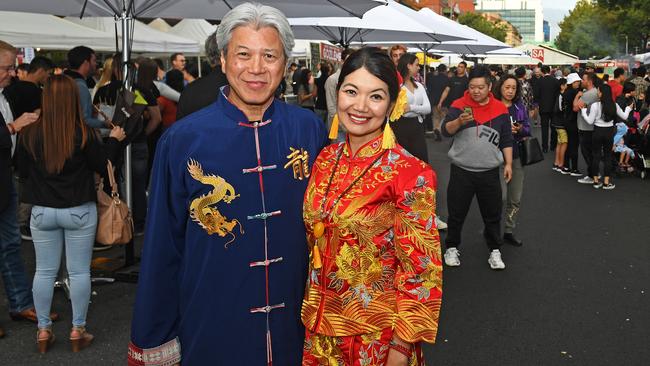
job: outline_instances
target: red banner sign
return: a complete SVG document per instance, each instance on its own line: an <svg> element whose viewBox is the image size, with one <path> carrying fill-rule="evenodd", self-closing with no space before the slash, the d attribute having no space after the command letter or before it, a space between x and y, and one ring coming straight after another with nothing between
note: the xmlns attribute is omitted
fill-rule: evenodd
<svg viewBox="0 0 650 366"><path fill-rule="evenodd" d="M323 60L334 61L336 62L341 61L341 57L342 49L338 47L326 44L321 43L320 46L320 53L321 57L319 57Z"/></svg>

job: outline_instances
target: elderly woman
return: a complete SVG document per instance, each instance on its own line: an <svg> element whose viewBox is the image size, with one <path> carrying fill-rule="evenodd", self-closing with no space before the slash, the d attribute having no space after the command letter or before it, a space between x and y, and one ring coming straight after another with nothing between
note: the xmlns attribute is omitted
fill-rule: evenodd
<svg viewBox="0 0 650 366"><path fill-rule="evenodd" d="M220 89L217 101L175 123L163 135L158 143L151 181L150 200L139 281L133 317L129 361L130 365L174 364L195 365L300 365L304 334L299 315L305 283L308 256L303 225L298 225L302 218L302 203L312 163L327 138L323 124L313 112L275 100L273 95L282 79L294 41L288 21L277 9L257 4L245 3L234 8L224 16L218 28L217 41L221 54L221 66L227 77L229 86Z"/></svg>

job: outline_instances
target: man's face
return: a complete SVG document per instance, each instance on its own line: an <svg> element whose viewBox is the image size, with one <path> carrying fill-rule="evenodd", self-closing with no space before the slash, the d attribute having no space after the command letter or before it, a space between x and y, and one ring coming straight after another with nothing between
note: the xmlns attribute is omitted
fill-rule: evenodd
<svg viewBox="0 0 650 366"><path fill-rule="evenodd" d="M271 101L275 92L282 78L286 62L281 41L277 29L270 27L263 27L258 29L248 26L241 26L234 29L226 52L221 55L221 67L226 76L230 86L229 100L235 105L243 109L247 107L263 106Z"/></svg>
<svg viewBox="0 0 650 366"><path fill-rule="evenodd" d="M186 61L186 59L184 55L182 54L178 54L175 59L172 63L172 67L177 70L182 71L185 69Z"/></svg>
<svg viewBox="0 0 650 366"><path fill-rule="evenodd" d="M586 67L585 69L585 73L592 73L594 72L594 68L590 67Z"/></svg>
<svg viewBox="0 0 650 366"><path fill-rule="evenodd" d="M487 102L490 90L490 85L484 77L478 77L470 80L468 88L469 89L469 93L472 99L476 102L481 104Z"/></svg>
<svg viewBox="0 0 650 366"><path fill-rule="evenodd" d="M397 65L401 56L405 54L405 52L403 49L399 48L392 51L391 52L391 58L394 64Z"/></svg>
<svg viewBox="0 0 650 366"><path fill-rule="evenodd" d="M457 76L459 76L461 77L465 75L466 69L466 68L465 64L459 63L461 64L458 64L456 71Z"/></svg>
<svg viewBox="0 0 650 366"><path fill-rule="evenodd" d="M89 67L87 76L88 75L90 75L94 74L97 68L96 60L97 60L96 56L95 54L91 54L91 56L88 62L89 63L88 67Z"/></svg>
<svg viewBox="0 0 650 366"><path fill-rule="evenodd" d="M49 69L50 70L43 69L39 69L35 72L34 77L34 81L38 84L44 84L48 77L49 77L53 70Z"/></svg>
<svg viewBox="0 0 650 366"><path fill-rule="evenodd" d="M538 78L542 76L542 73L540 68L538 67L537 66L534 70L534 76Z"/></svg>
<svg viewBox="0 0 650 366"><path fill-rule="evenodd" d="M591 89L593 86L590 79L589 78L587 74L584 74L582 80L582 86L587 89Z"/></svg>
<svg viewBox="0 0 650 366"><path fill-rule="evenodd" d="M10 52L4 51L0 51L0 88L4 88L10 85L12 78L16 75L15 70L15 54Z"/></svg>

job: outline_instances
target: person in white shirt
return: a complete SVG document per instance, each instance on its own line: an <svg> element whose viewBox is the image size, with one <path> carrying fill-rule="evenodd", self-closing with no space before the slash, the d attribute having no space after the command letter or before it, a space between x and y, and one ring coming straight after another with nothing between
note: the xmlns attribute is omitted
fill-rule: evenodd
<svg viewBox="0 0 650 366"><path fill-rule="evenodd" d="M328 117L327 131L331 130L332 121L336 112L339 77L341 72L340 65L338 70L328 77L325 83L325 89ZM337 140L338 142L345 141L346 130L343 124L339 124L339 128ZM347 58L347 57L357 50L352 48L347 48L341 52L341 65Z"/></svg>
<svg viewBox="0 0 650 366"><path fill-rule="evenodd" d="M624 111L613 101L610 86L606 84L603 84L598 87L598 94L600 101L592 104L589 111L586 107L581 108L581 112L582 116L587 123L594 126L592 141L593 158L592 163L593 181L594 179L593 187L597 189L601 188L608 190L614 189L615 185L611 181L613 138L616 132L616 128L614 123L617 116L626 120L631 110L630 106L626 106ZM601 160L603 163L603 182L600 181L599 173L600 169L599 167Z"/></svg>
<svg viewBox="0 0 650 366"><path fill-rule="evenodd" d="M425 87L414 79L420 68L419 61L415 55L406 53L399 60L397 67L399 73L403 79L403 86L407 91L408 103L405 109L405 114L397 121L390 124L394 132L398 142L404 148L413 155L428 164L428 155L425 137L425 131L423 122L426 115L431 113L431 106L426 91Z"/></svg>

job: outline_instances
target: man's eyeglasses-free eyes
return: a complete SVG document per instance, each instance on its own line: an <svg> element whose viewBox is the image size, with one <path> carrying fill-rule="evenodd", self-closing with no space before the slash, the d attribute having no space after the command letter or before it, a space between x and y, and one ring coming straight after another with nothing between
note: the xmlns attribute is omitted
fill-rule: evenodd
<svg viewBox="0 0 650 366"><path fill-rule="evenodd" d="M0 66L0 70L5 70L3 71L8 72L15 71L16 69L15 65L10 65L8 66Z"/></svg>

